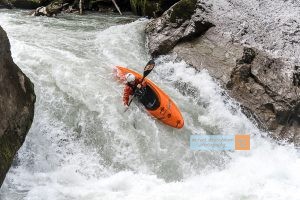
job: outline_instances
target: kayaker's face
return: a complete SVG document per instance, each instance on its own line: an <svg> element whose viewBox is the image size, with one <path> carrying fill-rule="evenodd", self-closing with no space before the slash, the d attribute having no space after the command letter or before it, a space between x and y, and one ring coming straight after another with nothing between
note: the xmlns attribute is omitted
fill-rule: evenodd
<svg viewBox="0 0 300 200"><path fill-rule="evenodd" d="M135 81L133 81L129 82L130 85L134 85L135 83Z"/></svg>

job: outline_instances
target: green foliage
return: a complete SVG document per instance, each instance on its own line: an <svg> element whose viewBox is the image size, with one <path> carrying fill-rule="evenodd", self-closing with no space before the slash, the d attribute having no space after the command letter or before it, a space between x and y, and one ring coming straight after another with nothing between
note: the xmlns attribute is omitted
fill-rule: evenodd
<svg viewBox="0 0 300 200"><path fill-rule="evenodd" d="M159 16L167 9L172 5L178 1L179 0L130 0L131 8L134 13L138 15L148 16L153 17L157 17Z"/></svg>
<svg viewBox="0 0 300 200"><path fill-rule="evenodd" d="M51 0L1 0L3 1L7 1L9 2L14 6L18 8L33 9L34 9L40 6L45 5Z"/></svg>
<svg viewBox="0 0 300 200"><path fill-rule="evenodd" d="M7 4L11 2L8 0L0 0L0 4Z"/></svg>

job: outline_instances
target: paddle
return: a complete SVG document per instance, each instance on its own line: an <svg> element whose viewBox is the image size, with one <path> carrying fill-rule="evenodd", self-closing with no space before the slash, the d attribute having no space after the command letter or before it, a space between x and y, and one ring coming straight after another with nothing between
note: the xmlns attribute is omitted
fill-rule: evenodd
<svg viewBox="0 0 300 200"><path fill-rule="evenodd" d="M153 69L155 65L155 64L154 60L150 60L146 65L144 68L143 76L141 82L141 83L143 82L145 77L148 76ZM133 91L133 96L130 101L128 105L128 106L124 112L126 112L129 107L135 96L135 91L137 87L135 87Z"/></svg>

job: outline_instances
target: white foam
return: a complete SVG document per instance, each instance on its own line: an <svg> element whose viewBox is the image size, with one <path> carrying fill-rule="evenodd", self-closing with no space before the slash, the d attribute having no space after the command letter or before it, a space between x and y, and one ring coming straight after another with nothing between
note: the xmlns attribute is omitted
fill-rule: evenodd
<svg viewBox="0 0 300 200"><path fill-rule="evenodd" d="M120 18L109 16L81 16L82 21L78 24L76 16L59 19L37 18L24 17L20 11L1 11L0 21L10 38L14 60L31 79L34 83L37 96L36 109L34 122L24 144L19 153L17 166L11 169L0 191L1 200L12 200L21 199L28 200L139 199L299 199L300 178L298 171L300 162L292 146L280 146L260 137L261 132L240 111L238 105L227 97L206 71L197 72L182 62L175 62L172 57L162 57L156 60L157 65L149 77L176 101L185 119L185 127L179 131L165 126L134 105L125 114L122 104L122 95L123 85L116 81L113 75L113 66L118 64L129 67L141 72L149 57L145 48L143 30L147 20L140 20L124 25L118 25ZM189 135L194 134L235 134L238 133L251 133L251 152L194 152L189 149ZM182 95L188 88L189 94Z"/></svg>

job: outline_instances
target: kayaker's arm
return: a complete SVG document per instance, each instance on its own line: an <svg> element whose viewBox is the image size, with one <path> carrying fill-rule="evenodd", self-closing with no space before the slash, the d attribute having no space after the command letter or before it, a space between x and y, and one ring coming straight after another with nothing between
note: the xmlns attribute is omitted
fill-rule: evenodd
<svg viewBox="0 0 300 200"><path fill-rule="evenodd" d="M142 87L146 87L146 82L144 79L142 83L141 81L143 80L141 79L140 78L139 83L137 86L138 90L139 89Z"/></svg>
<svg viewBox="0 0 300 200"><path fill-rule="evenodd" d="M125 106L128 106L129 100L130 95L133 95L133 91L132 88L127 85L126 85L124 89L123 97L123 101Z"/></svg>

